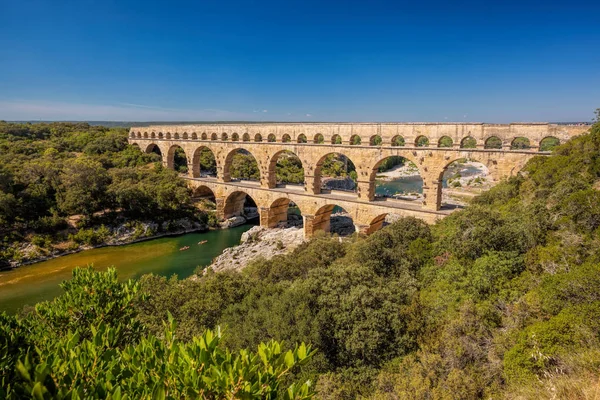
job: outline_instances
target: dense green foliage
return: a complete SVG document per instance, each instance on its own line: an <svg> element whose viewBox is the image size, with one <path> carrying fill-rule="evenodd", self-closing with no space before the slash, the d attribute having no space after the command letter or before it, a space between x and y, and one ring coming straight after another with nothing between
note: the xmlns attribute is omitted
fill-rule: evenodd
<svg viewBox="0 0 600 400"><path fill-rule="evenodd" d="M152 219L157 221L183 217L193 217L197 214L190 205L190 193L184 181L178 178L175 172L162 168L159 155L142 153L138 147L127 145L127 130L119 128L112 129L80 123L61 123L19 124L0 122L0 238L0 257L15 258L14 250L9 248L12 244L28 240L35 240L39 243L49 243L67 240L69 234L76 234L73 230L67 231L67 217L77 216L78 228L96 228L106 221L114 221L117 215L128 220Z"/></svg>
<svg viewBox="0 0 600 400"><path fill-rule="evenodd" d="M138 294L139 284L132 281L119 283L114 268L104 273L86 269L75 269L72 280L61 285L65 293L53 301L38 304L35 310L23 317L9 317L5 314L0 315L0 397L10 399L25 398L48 399L75 399L108 398L113 399L220 398L267 399L308 399L313 396L310 381L283 387L284 377L307 362L315 352L303 343L287 351L283 343L272 341L258 345L256 354L243 349L234 353L223 347L221 331L207 330L185 341L177 338L175 320L169 315L160 335L147 335L132 304L134 297L143 302L144 297Z"/></svg>
<svg viewBox="0 0 600 400"><path fill-rule="evenodd" d="M600 176L600 123L589 133L555 149L553 156L533 158L521 175L501 184L475 199L472 205L430 227L416 219L406 218L366 238L355 237L342 243L325 235L318 237L287 255L254 262L241 273L209 273L190 282L147 275L140 283L149 300L137 303L139 317L152 333L162 330L161 320L170 312L181 322L177 332L183 339L219 325L227 328L225 343L235 349L246 348L271 339L311 343L321 351L296 378L317 380L317 394L324 399L360 397L426 399L468 399L498 397L589 398L600 364L600 196L596 190Z"/></svg>

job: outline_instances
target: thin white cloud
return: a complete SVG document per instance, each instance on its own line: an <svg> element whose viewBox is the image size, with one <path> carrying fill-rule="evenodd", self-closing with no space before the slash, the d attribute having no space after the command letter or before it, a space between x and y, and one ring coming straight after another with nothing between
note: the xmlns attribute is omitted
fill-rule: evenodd
<svg viewBox="0 0 600 400"><path fill-rule="evenodd" d="M264 113L267 113L269 111L265 109L261 111Z"/></svg>
<svg viewBox="0 0 600 400"><path fill-rule="evenodd" d="M233 120L252 119L251 114L214 109L171 109L154 106L129 103L122 103L113 105L99 104L88 104L60 102L14 100L16 101L0 101L0 119L9 120L104 120L127 121L178 121L211 120Z"/></svg>
<svg viewBox="0 0 600 400"><path fill-rule="evenodd" d="M309 117L311 117L313 115L308 113L304 116Z"/></svg>

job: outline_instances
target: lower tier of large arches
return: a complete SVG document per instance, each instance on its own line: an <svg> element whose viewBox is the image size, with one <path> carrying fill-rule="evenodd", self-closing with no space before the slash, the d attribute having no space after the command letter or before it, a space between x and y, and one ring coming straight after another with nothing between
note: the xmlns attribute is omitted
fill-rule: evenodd
<svg viewBox="0 0 600 400"><path fill-rule="evenodd" d="M336 212L336 208L344 210L352 221L357 232L368 234L375 232L382 227L388 214L392 214L396 216L412 216L431 223L448 215L451 211L447 210L441 211L426 210L419 206L390 201L361 201L351 196L338 195L310 194L298 189L276 188L272 189L263 187L257 184L242 182L220 182L215 179L207 178L188 178L189 185L199 197L215 197L217 217L222 220L244 214L249 201L258 211L261 226L268 228L273 228L278 226L289 218L290 203L297 209L302 217L302 221L305 237L311 237L319 231L329 232L332 213Z"/></svg>

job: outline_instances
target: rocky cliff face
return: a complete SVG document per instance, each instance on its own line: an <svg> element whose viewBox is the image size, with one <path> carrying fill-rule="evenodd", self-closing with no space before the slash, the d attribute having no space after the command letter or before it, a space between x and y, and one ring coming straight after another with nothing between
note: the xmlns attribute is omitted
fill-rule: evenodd
<svg viewBox="0 0 600 400"><path fill-rule="evenodd" d="M355 183L350 177L340 178L324 177L321 182L323 188L333 190L353 190L357 187Z"/></svg>

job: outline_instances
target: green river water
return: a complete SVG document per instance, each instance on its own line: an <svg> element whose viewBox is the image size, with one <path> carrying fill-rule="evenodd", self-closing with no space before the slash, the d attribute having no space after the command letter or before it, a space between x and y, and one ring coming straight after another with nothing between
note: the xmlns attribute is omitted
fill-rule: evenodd
<svg viewBox="0 0 600 400"><path fill-rule="evenodd" d="M148 273L166 276L177 274L181 279L190 276L198 266L206 266L226 248L239 244L242 233L253 227L248 224L234 228L167 237L121 246L97 248L30 265L23 266L10 271L0 272L0 312L5 311L13 313L25 305L33 305L38 302L51 299L60 294L61 290L59 286L61 282L70 278L72 269L78 266L93 264L96 269L102 270L115 265L121 279L135 278ZM189 250L179 251L183 246L190 246ZM197 242L207 240L206 244L198 245Z"/></svg>

